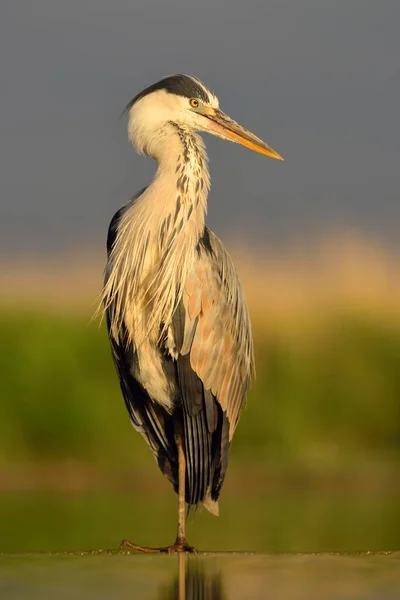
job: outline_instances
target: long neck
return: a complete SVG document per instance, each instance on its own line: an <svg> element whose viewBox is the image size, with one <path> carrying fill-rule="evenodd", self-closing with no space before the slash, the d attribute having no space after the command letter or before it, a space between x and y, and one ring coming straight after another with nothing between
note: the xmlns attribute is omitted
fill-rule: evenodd
<svg viewBox="0 0 400 600"><path fill-rule="evenodd" d="M128 336L137 346L150 336L157 338L168 328L177 305L181 298L187 277L195 260L198 242L204 232L208 193L210 184L205 148L199 136L174 124L167 124L168 131L164 131L162 149L158 156L159 165L153 182L121 218L110 258L109 276L103 292L104 306L113 306L112 327L117 332L121 321L125 322Z"/></svg>
<svg viewBox="0 0 400 600"><path fill-rule="evenodd" d="M159 245L161 250L165 250L172 244L176 243L179 237L184 236L187 244L197 244L198 240L203 234L207 209L207 200L210 184L207 156L203 142L200 136L171 122L167 126L169 138L165 138L163 149L159 157L159 164L155 178L142 200L150 207L154 218L154 225L159 227Z"/></svg>

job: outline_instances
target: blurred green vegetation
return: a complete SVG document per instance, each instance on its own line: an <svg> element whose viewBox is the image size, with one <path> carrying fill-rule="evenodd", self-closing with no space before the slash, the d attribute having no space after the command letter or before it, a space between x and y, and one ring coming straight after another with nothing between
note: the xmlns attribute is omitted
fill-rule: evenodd
<svg viewBox="0 0 400 600"><path fill-rule="evenodd" d="M273 328L255 326L257 378L249 397L248 407L242 417L232 449L237 461L267 463L289 463L315 466L344 464L373 457L388 459L398 455L400 447L400 324L383 318L362 317L333 311L311 327ZM105 327L89 321L91 317L37 311L31 313L21 310L2 310L0 322L0 371L2 376L0 414L0 461L4 464L16 462L73 460L127 466L137 464L150 453L142 439L131 429L112 362Z"/></svg>
<svg viewBox="0 0 400 600"><path fill-rule="evenodd" d="M400 532L397 518L399 505L398 462L400 447L400 323L378 312L374 316L334 310L285 323L254 320L257 374L233 444L232 458L221 502L221 518L215 519L201 508L189 525L190 542L201 548L245 549L275 551L374 550L398 548ZM169 544L175 533L176 498L166 479L162 478L142 437L132 430L112 362L105 326L91 321L90 314L54 310L26 311L20 308L3 310L0 320L0 370L2 377L0 412L0 507L2 536L0 551L8 552L117 546L124 536L149 545Z"/></svg>

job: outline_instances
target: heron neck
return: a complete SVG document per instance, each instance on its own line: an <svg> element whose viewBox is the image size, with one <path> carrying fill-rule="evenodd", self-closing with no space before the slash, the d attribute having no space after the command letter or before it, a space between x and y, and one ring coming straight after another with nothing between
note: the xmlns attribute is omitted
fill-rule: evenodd
<svg viewBox="0 0 400 600"><path fill-rule="evenodd" d="M102 296L105 306L113 305L113 322L111 327L117 333L119 324L124 321L129 339L138 347L148 339L158 340L161 334L166 332L183 292L186 281L198 254L198 242L204 234L207 199L210 184L206 152L201 138L195 134L171 124L172 129L163 134L163 147L156 153L159 164L154 180L138 199L130 205L120 218L117 234L110 257L108 279Z"/></svg>
<svg viewBox="0 0 400 600"><path fill-rule="evenodd" d="M205 225L205 217L207 210L207 201L210 184L207 156L202 138L197 134L172 122L169 126L168 137L160 157L158 169L153 184L161 206L160 233L161 246L167 245L178 235L190 236L195 244L203 234ZM171 127L174 132L171 136Z"/></svg>

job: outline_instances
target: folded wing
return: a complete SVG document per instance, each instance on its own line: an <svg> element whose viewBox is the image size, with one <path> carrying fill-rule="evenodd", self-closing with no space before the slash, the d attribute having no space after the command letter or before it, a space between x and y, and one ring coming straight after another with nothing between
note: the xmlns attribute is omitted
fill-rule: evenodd
<svg viewBox="0 0 400 600"><path fill-rule="evenodd" d="M198 247L198 256L186 282L181 302L173 318L172 330L177 356L177 374L183 402L183 407L189 495L191 505L201 501L207 504L208 498L215 502L218 498L227 465L230 443L244 405L249 384L254 369L253 348L249 315L241 287L231 259L216 236L207 229Z"/></svg>

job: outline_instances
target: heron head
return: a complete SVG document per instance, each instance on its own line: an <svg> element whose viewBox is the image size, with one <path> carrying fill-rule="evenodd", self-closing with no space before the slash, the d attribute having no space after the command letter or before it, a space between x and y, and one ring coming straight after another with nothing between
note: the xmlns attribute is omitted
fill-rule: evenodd
<svg viewBox="0 0 400 600"><path fill-rule="evenodd" d="M145 153L157 158L170 130L168 126L172 123L178 125L182 128L206 132L224 139L241 144L255 151L275 159L284 160L279 154L260 139L220 110L218 98L211 92L198 80L191 76L179 74L167 77L140 92L127 106L124 112L129 114L128 132L130 139L138 152Z"/></svg>

